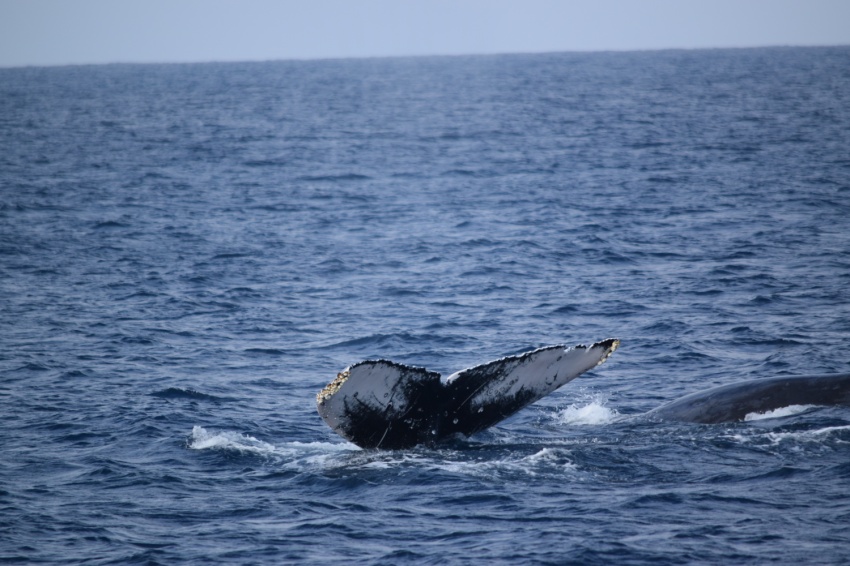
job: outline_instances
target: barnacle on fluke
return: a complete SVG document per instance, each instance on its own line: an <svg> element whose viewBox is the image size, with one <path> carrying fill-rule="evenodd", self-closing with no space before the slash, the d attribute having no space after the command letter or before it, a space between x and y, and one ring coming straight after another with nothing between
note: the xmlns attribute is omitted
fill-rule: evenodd
<svg viewBox="0 0 850 566"><path fill-rule="evenodd" d="M343 384L348 378L350 374L347 369L337 374L336 378L321 390L317 395L317 403L321 403L327 398L331 396L338 391Z"/></svg>

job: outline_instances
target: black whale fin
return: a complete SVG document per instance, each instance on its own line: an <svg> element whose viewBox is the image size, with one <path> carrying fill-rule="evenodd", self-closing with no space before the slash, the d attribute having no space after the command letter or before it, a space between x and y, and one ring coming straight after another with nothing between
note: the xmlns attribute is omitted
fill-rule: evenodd
<svg viewBox="0 0 850 566"><path fill-rule="evenodd" d="M425 442L434 437L432 430L436 422L436 407L442 387L439 373L384 360L359 362L345 369L317 395L317 407L320 415L329 426L344 438L364 448L400 448Z"/></svg>
<svg viewBox="0 0 850 566"><path fill-rule="evenodd" d="M839 405L850 406L850 374L829 375L781 377L754 380L717 387L689 395L650 411L649 415L668 420L709 424L741 421L750 413L762 413L793 405Z"/></svg>
<svg viewBox="0 0 850 566"><path fill-rule="evenodd" d="M455 373L443 383L437 373L384 360L360 362L347 368L317 395L318 412L328 425L341 436L363 448L404 448L437 441L457 433L469 435L490 427L605 361L620 344L615 338L585 346L552 346L501 359Z"/></svg>
<svg viewBox="0 0 850 566"><path fill-rule="evenodd" d="M546 347L515 356L511 356L461 371L447 378L444 389L446 419L442 424L443 435L458 433L470 435L490 427L549 394L589 370L604 362L619 345L619 341L614 338L588 346L580 345L569 349L562 345Z"/></svg>

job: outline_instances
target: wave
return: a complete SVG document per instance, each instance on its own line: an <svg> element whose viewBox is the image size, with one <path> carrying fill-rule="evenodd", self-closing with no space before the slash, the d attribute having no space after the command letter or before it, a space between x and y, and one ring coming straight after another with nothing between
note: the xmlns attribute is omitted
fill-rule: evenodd
<svg viewBox="0 0 850 566"><path fill-rule="evenodd" d="M562 446L541 446L537 444L482 444L469 440L460 440L433 448L421 447L407 450L383 451L363 450L349 442L289 442L275 444L261 440L251 435L232 431L210 431L201 426L194 426L187 443L188 449L202 451L215 451L238 456L260 457L275 466L281 466L286 470L300 472L344 470L352 471L385 470L446 473L472 477L493 479L519 475L529 476L561 474L578 470L576 464L572 461L570 448Z"/></svg>
<svg viewBox="0 0 850 566"><path fill-rule="evenodd" d="M820 450L822 446L850 444L850 424L809 425L795 424L796 425L778 427L771 430L763 428L740 429L731 434L725 433L724 436L740 444L758 447L776 447L787 446L796 451L801 449L805 445L814 445L816 449ZM747 421L751 422L796 415L813 408L813 406L794 405L766 413L747 415Z"/></svg>
<svg viewBox="0 0 850 566"><path fill-rule="evenodd" d="M458 345L466 342L462 337L425 334L417 334L405 332L386 334L378 333L342 341L327 345L325 348L346 348L354 346L384 346L389 345L422 344L427 343L438 344L443 346Z"/></svg>
<svg viewBox="0 0 850 566"><path fill-rule="evenodd" d="M366 175L351 173L346 174L330 175L305 176L297 177L297 181L320 182L328 182L351 181L360 181L369 180L373 177Z"/></svg>
<svg viewBox="0 0 850 566"><path fill-rule="evenodd" d="M243 350L247 354L257 354L264 355L281 356L286 354L286 351L280 349L272 348L259 348L255 347Z"/></svg>
<svg viewBox="0 0 850 566"><path fill-rule="evenodd" d="M337 456L360 452L359 448L350 443L312 442L303 442L293 441L278 445L263 441L249 435L232 431L209 431L201 426L195 425L192 430L187 445L192 450L209 450L262 457L296 471L303 471L315 468L324 468Z"/></svg>
<svg viewBox="0 0 850 566"><path fill-rule="evenodd" d="M259 440L250 436L233 432L225 432L211 433L199 426L194 426L189 444L189 448L197 450L216 449L235 450L241 452L249 452L264 455L271 455L276 451L275 447L271 444Z"/></svg>
<svg viewBox="0 0 850 566"><path fill-rule="evenodd" d="M830 426L811 430L784 432L770 432L765 436L775 444L786 441L807 442L822 442L838 433L843 433L850 430L850 425L844 425L842 426ZM842 443L848 443L850 441L839 438L837 440ZM845 434L839 434L838 436L848 436Z"/></svg>
<svg viewBox="0 0 850 566"><path fill-rule="evenodd" d="M128 228L131 226L126 223L118 221L107 220L96 223L93 228L96 230L111 230Z"/></svg>
<svg viewBox="0 0 850 566"><path fill-rule="evenodd" d="M487 454L468 453L461 452L453 454L437 454L429 458L420 458L417 463L438 471L490 480L503 480L507 477L526 476L551 476L562 477L566 473L578 473L578 467L574 461L570 449L565 447L528 445L517 447L505 447L501 450L488 450Z"/></svg>
<svg viewBox="0 0 850 566"><path fill-rule="evenodd" d="M148 395L155 397L166 399L183 399L218 402L234 401L234 398L217 396L203 393L192 389L186 389L174 387L169 388L151 393Z"/></svg>

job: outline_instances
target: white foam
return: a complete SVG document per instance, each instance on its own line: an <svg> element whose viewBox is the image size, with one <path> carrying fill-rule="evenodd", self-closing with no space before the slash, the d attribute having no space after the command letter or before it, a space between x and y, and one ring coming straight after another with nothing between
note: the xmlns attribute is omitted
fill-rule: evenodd
<svg viewBox="0 0 850 566"><path fill-rule="evenodd" d="M328 459L346 453L360 451L357 447L350 443L310 442L289 442L279 445L274 445L260 440L252 436L231 431L211 432L200 426L194 426L188 445L189 449L200 450L214 450L233 451L265 457L291 465L298 469L309 467L323 467Z"/></svg>
<svg viewBox="0 0 850 566"><path fill-rule="evenodd" d="M813 405L789 405L791 406L782 407L771 411L750 413L745 416L744 421L753 421L778 418L794 415L805 411L813 407Z"/></svg>
<svg viewBox="0 0 850 566"><path fill-rule="evenodd" d="M812 430L778 433L768 433L767 436L773 443L777 443L788 440L801 441L810 441L820 442L823 437L835 432L840 431L850 430L850 424L843 426L835 426Z"/></svg>
<svg viewBox="0 0 850 566"><path fill-rule="evenodd" d="M564 458L570 455L570 451L563 449L545 447L536 453L522 458L520 462L529 464L533 466L543 464L557 464L565 470L575 470L576 466L571 462L561 462Z"/></svg>
<svg viewBox="0 0 850 566"><path fill-rule="evenodd" d="M850 431L850 424L841 426L832 426L815 429L780 432L767 432L763 430L753 429L730 435L731 440L744 444L761 444L765 441L773 445L788 443L795 444L822 443L826 441L848 444L848 440L842 440L841 432ZM838 437L829 438L835 433L839 433Z"/></svg>
<svg viewBox="0 0 850 566"><path fill-rule="evenodd" d="M520 474L530 476L570 473L577 470L576 465L569 460L570 451L566 449L553 447L544 447L534 453L525 455L515 454L503 454L494 458L472 459L453 459L444 454L439 455L439 458L430 459L421 463L439 470L456 474L491 479L495 479L505 474L514 475Z"/></svg>
<svg viewBox="0 0 850 566"><path fill-rule="evenodd" d="M193 426L192 435L188 448L199 450L210 449L230 449L245 452L250 452L260 454L272 454L275 450L274 446L250 436L228 431L215 433L211 433L202 427L198 426Z"/></svg>
<svg viewBox="0 0 850 566"><path fill-rule="evenodd" d="M607 401L598 399L584 405L577 404L573 404L557 413L556 419L559 424L570 425L593 425L608 424L614 421L619 417L619 413L614 409L604 406Z"/></svg>
<svg viewBox="0 0 850 566"><path fill-rule="evenodd" d="M478 456L475 452L446 450L380 451L364 451L349 442L291 442L272 444L258 439L250 435L232 431L210 431L200 426L194 426L187 447L193 450L208 450L230 452L267 458L272 466L300 472L344 468L398 470L402 474L407 467L445 471L461 475L493 479L506 474L520 474L529 476L570 473L577 469L571 460L569 450L562 447L541 447L531 454L509 450L482 457Z"/></svg>

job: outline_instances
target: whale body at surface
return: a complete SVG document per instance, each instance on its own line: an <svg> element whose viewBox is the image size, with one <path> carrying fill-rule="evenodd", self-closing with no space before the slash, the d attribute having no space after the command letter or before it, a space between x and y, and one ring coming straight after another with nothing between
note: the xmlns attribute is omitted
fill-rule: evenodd
<svg viewBox="0 0 850 566"><path fill-rule="evenodd" d="M649 415L665 420L711 424L740 421L744 420L747 415L753 413L764 413L793 405L839 405L850 406L850 374L835 374L833 375L799 376L788 376L753 380L720 386L688 395L650 411Z"/></svg>

